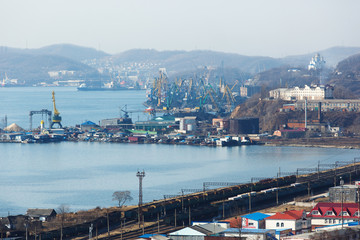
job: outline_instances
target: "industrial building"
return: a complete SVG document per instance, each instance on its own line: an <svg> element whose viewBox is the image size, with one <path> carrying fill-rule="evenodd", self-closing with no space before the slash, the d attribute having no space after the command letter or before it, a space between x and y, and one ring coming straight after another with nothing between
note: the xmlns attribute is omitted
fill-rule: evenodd
<svg viewBox="0 0 360 240"><path fill-rule="evenodd" d="M196 131L197 127L197 117L195 116L189 116L181 118L176 118L175 121L178 122L179 122L179 130L184 133Z"/></svg>
<svg viewBox="0 0 360 240"><path fill-rule="evenodd" d="M228 119L218 118L214 118L212 121L212 126L216 127L216 129L219 133L219 131L225 131L223 130L227 131L229 130L230 122Z"/></svg>
<svg viewBox="0 0 360 240"><path fill-rule="evenodd" d="M342 186L331 187L329 190L329 201L331 202L338 203L342 202L347 203L345 202L354 203L358 201L358 187L354 185L344 185Z"/></svg>
<svg viewBox="0 0 360 240"><path fill-rule="evenodd" d="M322 111L353 111L357 112L360 111L360 100L358 99L324 99L322 100L307 100L307 108L310 110L315 110L318 106L320 102L321 104ZM294 106L295 110L301 110L305 109L305 100L295 101Z"/></svg>
<svg viewBox="0 0 360 240"><path fill-rule="evenodd" d="M248 118L230 119L230 134L258 134L259 132L259 118L247 117Z"/></svg>
<svg viewBox="0 0 360 240"><path fill-rule="evenodd" d="M106 128L117 128L130 129L134 126L133 125L131 118L113 118L111 119L105 119L101 120L100 125L101 127Z"/></svg>
<svg viewBox="0 0 360 240"><path fill-rule="evenodd" d="M261 92L261 86L248 85L244 85L240 87L240 96L243 97L251 97L256 94Z"/></svg>
<svg viewBox="0 0 360 240"><path fill-rule="evenodd" d="M92 131L96 131L100 129L100 127L98 125L91 121L87 121L83 123L80 126L80 127L82 131L88 131L88 132Z"/></svg>
<svg viewBox="0 0 360 240"><path fill-rule="evenodd" d="M179 127L179 122L176 121L174 116L166 115L164 116L155 118L149 121L139 121L135 122L135 128L136 130L155 131L160 131L167 132L174 129L178 129Z"/></svg>

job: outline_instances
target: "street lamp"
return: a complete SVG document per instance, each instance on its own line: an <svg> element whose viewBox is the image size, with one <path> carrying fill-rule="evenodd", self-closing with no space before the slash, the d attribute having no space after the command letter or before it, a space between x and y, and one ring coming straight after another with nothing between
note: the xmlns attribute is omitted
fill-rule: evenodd
<svg viewBox="0 0 360 240"><path fill-rule="evenodd" d="M343 189L344 181L341 176L340 178L341 194L341 224L342 224L341 228L343 229Z"/></svg>

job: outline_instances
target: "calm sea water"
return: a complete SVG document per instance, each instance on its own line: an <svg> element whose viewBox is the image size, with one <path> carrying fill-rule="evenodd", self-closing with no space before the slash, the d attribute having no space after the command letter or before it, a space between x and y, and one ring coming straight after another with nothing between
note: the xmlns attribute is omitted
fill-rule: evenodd
<svg viewBox="0 0 360 240"><path fill-rule="evenodd" d="M24 214L27 208L56 208L62 204L68 204L73 211L98 207L116 206L116 202L112 201L112 192L120 190L130 190L134 199L130 204L137 204L138 185L137 170L144 170L146 175L143 181L144 201L150 201L163 198L164 194L180 194L182 188L202 188L203 181L240 182L250 181L251 177L274 177L280 169L285 172L295 171L297 167L316 167L318 163L331 163L341 160L351 160L360 155L359 150L285 147L248 146L225 148L218 148L191 146L129 144L72 142L45 144L14 144L4 143L0 145L0 217L9 214ZM70 88L55 88L57 105L66 125L74 125L85 120L99 121L104 118L118 117L120 105L128 104L129 109L143 109L144 91L105 92L79 92ZM51 88L13 88L11 89L0 89L0 117L7 114L10 123L14 122L25 127L28 122L28 111L46 108L51 109Z"/></svg>
<svg viewBox="0 0 360 240"><path fill-rule="evenodd" d="M56 106L62 117L62 124L66 126L74 126L82 123L88 120L98 123L101 119L114 118L119 117L121 113L120 109L127 105L127 111L133 111L130 115L134 120L141 119L145 119L150 116L142 111L146 108L142 104L146 99L144 90L115 91L103 92L79 91L75 88L57 87L53 88L49 87L38 88L29 87L25 88L0 88L0 120L2 120L7 114L8 124L15 123L25 129L29 129L29 111L47 109L53 111L52 95L52 91L55 91ZM48 127L47 116L33 115L33 127L40 126L40 121L43 119ZM2 126L0 121L0 127Z"/></svg>

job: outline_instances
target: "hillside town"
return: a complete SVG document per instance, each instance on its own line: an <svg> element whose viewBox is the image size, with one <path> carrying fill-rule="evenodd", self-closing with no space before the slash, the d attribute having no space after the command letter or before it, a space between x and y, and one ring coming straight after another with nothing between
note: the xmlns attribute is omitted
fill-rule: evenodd
<svg viewBox="0 0 360 240"><path fill-rule="evenodd" d="M337 1L235 0L226 1L210 0L184 1L180 0L90 1L85 0L37 1L16 0L0 2L0 123L0 240L356 240L360 239L360 59L360 0Z"/></svg>

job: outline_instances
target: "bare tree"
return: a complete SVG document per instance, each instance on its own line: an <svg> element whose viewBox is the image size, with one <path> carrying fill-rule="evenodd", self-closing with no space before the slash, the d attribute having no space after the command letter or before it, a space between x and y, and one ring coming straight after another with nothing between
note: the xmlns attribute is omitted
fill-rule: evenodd
<svg viewBox="0 0 360 240"><path fill-rule="evenodd" d="M60 221L61 225L60 228L60 240L64 239L63 238L63 230L65 219L65 214L68 213L70 209L68 205L62 204L58 207L57 211L60 216Z"/></svg>
<svg viewBox="0 0 360 240"><path fill-rule="evenodd" d="M119 202L118 203L118 206L121 208L125 203L125 202L133 200L133 197L132 199L130 191L126 190L127 191L118 191L114 192L112 196L114 198L111 200Z"/></svg>

